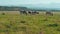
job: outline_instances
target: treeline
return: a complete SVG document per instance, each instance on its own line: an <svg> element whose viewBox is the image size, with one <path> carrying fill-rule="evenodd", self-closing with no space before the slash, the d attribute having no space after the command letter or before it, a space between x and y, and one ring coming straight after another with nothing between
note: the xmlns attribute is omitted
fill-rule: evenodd
<svg viewBox="0 0 60 34"><path fill-rule="evenodd" d="M27 7L20 7L8 6L0 6L0 11L15 11L24 10L28 10Z"/></svg>
<svg viewBox="0 0 60 34"><path fill-rule="evenodd" d="M60 10L53 9L55 10L51 9L33 9L25 7L21 7L13 6L0 6L0 11L17 11L24 10L28 10L39 11L58 11L59 13Z"/></svg>

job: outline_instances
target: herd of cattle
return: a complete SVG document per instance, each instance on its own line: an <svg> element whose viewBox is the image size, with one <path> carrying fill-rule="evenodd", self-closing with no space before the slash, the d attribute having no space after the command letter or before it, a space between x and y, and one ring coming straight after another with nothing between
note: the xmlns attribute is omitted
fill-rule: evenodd
<svg viewBox="0 0 60 34"><path fill-rule="evenodd" d="M20 14L27 14L25 15L30 14L34 14L32 15L36 14L39 14L39 12L35 11L20 11Z"/></svg>
<svg viewBox="0 0 60 34"><path fill-rule="evenodd" d="M24 11L20 11L20 14L27 14L25 15L29 14L36 15L34 14L39 14L39 12L35 11L28 11L22 10ZM53 13L48 11L49 12L44 13L47 15L49 15L53 16Z"/></svg>

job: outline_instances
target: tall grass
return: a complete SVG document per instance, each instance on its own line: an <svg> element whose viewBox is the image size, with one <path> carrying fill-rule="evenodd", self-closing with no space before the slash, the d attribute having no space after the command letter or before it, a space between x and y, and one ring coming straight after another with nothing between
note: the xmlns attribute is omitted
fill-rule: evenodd
<svg viewBox="0 0 60 34"><path fill-rule="evenodd" d="M4 15L0 14L0 34L60 34L59 30L60 31L59 27L60 29L60 15L59 17L60 14L55 14L52 16L46 16L46 15L42 13L43 14L33 15L27 15L13 14L8 14L8 13ZM47 19L47 20L46 21L46 19ZM56 25L53 25L54 24ZM56 26L57 25L59 26ZM47 26L48 26L48 27L47 28ZM53 28L53 26L54 26L54 27Z"/></svg>

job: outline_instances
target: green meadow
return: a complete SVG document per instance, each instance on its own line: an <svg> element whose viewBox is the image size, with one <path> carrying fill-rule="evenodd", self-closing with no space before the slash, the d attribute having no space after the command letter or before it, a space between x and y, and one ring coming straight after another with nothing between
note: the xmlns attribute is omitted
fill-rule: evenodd
<svg viewBox="0 0 60 34"><path fill-rule="evenodd" d="M40 13L35 15L31 15L27 14L29 15L20 14L19 11L0 11L0 34L60 34L60 16L59 12L55 12L53 16L49 16L48 14L48 16L43 12ZM4 13L6 14L3 14Z"/></svg>

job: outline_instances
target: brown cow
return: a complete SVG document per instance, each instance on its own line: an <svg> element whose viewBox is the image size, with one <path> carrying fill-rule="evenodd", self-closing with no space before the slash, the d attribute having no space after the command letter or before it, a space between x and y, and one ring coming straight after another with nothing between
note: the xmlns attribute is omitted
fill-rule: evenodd
<svg viewBox="0 0 60 34"><path fill-rule="evenodd" d="M53 13L51 12L46 12L46 16L47 15L53 16Z"/></svg>

